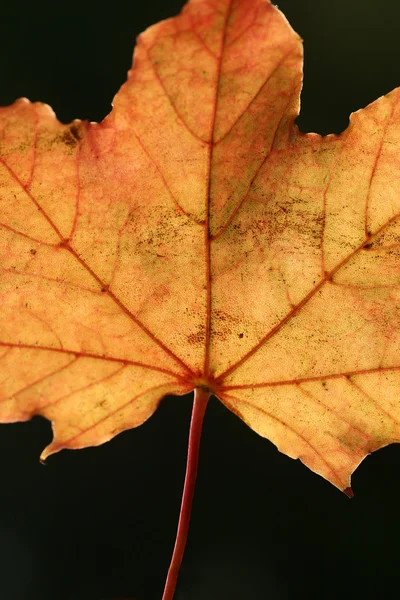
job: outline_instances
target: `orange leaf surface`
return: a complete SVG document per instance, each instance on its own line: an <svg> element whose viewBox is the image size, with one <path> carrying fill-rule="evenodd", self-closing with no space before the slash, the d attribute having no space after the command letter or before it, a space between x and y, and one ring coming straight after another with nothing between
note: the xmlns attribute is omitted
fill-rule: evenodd
<svg viewBox="0 0 400 600"><path fill-rule="evenodd" d="M265 0L192 0L179 16L152 27L139 37L129 78L115 98L112 112L101 124L76 121L67 126L59 123L49 106L22 100L0 111L0 420L6 422L29 419L38 413L53 421L54 438L42 458L63 448L79 448L100 444L148 419L166 394L184 394L198 387L207 388L258 433L270 439L283 452L305 464L343 490L349 487L351 473L369 452L400 439L400 310L400 200L397 190L400 173L398 89L353 115L348 129L338 137L300 133L293 122L298 113L301 82L302 43L279 11Z"/></svg>

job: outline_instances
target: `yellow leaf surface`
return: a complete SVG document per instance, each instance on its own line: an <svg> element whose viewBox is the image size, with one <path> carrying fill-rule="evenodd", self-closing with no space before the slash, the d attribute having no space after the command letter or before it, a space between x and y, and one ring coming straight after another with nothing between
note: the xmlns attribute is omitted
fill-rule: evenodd
<svg viewBox="0 0 400 600"><path fill-rule="evenodd" d="M258 433L270 439L283 452L305 464L344 491L350 484L350 474L369 452L400 439L400 194L400 113L398 89L351 116L349 128L339 137L300 133L294 123L300 104L302 44L281 13L266 0L192 0L179 16L152 27L139 37L129 78L115 97L111 114L100 124L77 121L63 126L48 106L21 100L0 112L0 421L26 420L39 413L53 422L54 439L42 458L63 448L80 448L102 443L149 418L166 394L182 395L200 386L208 389Z"/></svg>

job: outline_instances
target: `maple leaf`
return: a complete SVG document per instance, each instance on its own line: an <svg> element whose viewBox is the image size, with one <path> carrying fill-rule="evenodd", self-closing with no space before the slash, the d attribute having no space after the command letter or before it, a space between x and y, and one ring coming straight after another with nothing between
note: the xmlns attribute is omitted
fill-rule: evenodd
<svg viewBox="0 0 400 600"><path fill-rule="evenodd" d="M344 491L349 487L351 472L369 452L399 439L398 238L399 202L396 191L399 168L398 90L353 115L348 129L340 136L301 135L294 124L301 84L301 43L282 16L270 3L253 0L208 2L192 1L180 16L148 29L139 39L132 71L115 99L112 114L99 124L76 121L67 126L60 124L49 107L21 100L1 111L0 314L2 421L26 420L39 413L53 422L54 440L41 457L63 449L97 445L149 418L165 394L184 394L195 389L214 393L225 405L289 456L299 459Z"/></svg>

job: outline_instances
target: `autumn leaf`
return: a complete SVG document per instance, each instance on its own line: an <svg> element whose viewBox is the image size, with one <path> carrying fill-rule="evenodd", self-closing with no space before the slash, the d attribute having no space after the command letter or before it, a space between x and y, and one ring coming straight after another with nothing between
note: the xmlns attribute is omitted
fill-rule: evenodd
<svg viewBox="0 0 400 600"><path fill-rule="evenodd" d="M351 116L350 127L340 136L303 135L295 125L301 81L301 41L275 7L262 0L191 1L181 15L149 29L139 38L132 71L114 101L113 112L100 124L76 121L67 126L60 124L48 106L20 100L1 111L0 230L0 265L1 421L10 422L41 414L53 422L54 439L42 458L58 450L100 444L148 419L166 394L184 394L195 389L210 391L258 433L270 439L282 452L300 460L342 490L349 488L351 474L367 453L399 439L399 224L400 202L397 191L400 164L397 90Z"/></svg>

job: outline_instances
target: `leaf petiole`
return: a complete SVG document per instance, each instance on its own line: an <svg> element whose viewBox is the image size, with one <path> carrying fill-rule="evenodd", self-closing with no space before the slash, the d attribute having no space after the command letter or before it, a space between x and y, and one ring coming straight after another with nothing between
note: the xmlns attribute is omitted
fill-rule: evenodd
<svg viewBox="0 0 400 600"><path fill-rule="evenodd" d="M211 393L206 388L196 388L194 394L194 398L189 435L188 450L185 479L182 498L181 507L175 544L173 553L168 572L162 600L173 600L174 594L186 544L191 513L197 471L199 452L201 434L204 417L208 402Z"/></svg>

